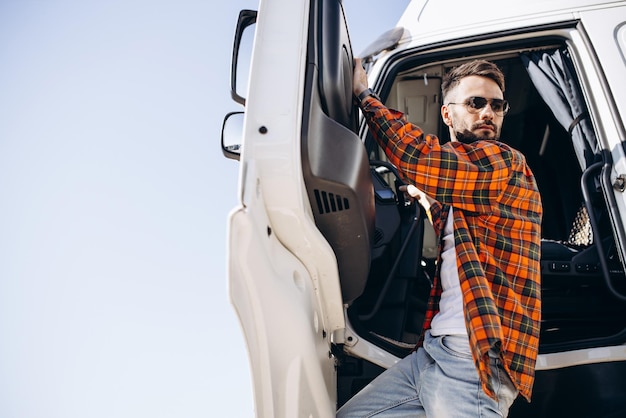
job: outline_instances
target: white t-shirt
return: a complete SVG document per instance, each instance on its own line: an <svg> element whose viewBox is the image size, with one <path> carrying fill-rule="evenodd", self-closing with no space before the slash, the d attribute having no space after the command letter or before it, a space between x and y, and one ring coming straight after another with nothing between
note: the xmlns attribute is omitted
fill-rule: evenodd
<svg viewBox="0 0 626 418"><path fill-rule="evenodd" d="M463 302L457 265L453 226L453 211L451 207L449 213L444 229L443 245L441 257L440 277L442 289L439 311L434 317L431 323L431 335L435 336L448 335L463 335L467 337L467 330L465 324Z"/></svg>

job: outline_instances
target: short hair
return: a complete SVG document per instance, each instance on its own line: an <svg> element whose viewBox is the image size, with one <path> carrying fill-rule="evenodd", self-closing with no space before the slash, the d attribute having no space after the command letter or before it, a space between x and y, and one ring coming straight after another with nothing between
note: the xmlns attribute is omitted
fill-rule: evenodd
<svg viewBox="0 0 626 418"><path fill-rule="evenodd" d="M444 99L450 91L459 84L460 80L465 77L475 75L485 77L495 81L504 94L505 88L505 84L504 75L497 65L489 61L478 59L463 64L452 69L443 76L441 88Z"/></svg>

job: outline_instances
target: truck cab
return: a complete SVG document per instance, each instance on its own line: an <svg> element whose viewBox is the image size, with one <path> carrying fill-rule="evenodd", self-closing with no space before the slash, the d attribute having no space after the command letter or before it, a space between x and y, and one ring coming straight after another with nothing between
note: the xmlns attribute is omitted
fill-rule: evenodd
<svg viewBox="0 0 626 418"><path fill-rule="evenodd" d="M242 10L237 21L232 64L232 97L243 109L225 117L221 146L226 157L239 160L239 203L228 216L228 277L230 298L241 323L250 358L256 411L258 417L332 417L340 406L375 377L410 352L418 340L436 265L438 240L420 201L407 200L399 188L405 182L377 145L361 117L352 94L352 72L355 58L341 0L262 0L257 11ZM476 58L492 60L502 69L507 81L505 96L512 106L503 124L501 140L524 153L536 179L543 203L541 270L542 315L539 353L532 403L518 398L508 416L626 417L626 132L624 126L626 96L626 1L556 0L503 1L488 8L465 2L450 3L412 0L396 25L358 55L367 68L370 85L387 106L401 111L412 122L445 141L449 131L440 118L442 76L452 67Z"/></svg>

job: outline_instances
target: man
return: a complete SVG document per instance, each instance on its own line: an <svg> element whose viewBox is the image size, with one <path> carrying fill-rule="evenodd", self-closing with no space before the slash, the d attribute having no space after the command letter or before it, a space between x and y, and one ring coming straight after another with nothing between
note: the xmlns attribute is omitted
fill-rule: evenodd
<svg viewBox="0 0 626 418"><path fill-rule="evenodd" d="M504 98L504 76L495 64L482 60L469 62L453 69L443 77L441 115L450 132L451 141L442 145L436 136L425 134L419 127L407 122L402 113L386 108L368 88L366 74L357 58L354 74L353 91L374 137L411 186L409 191L419 188L429 197L430 216L440 240L437 269L424 323L424 331L416 350L378 377L338 411L337 417L409 416L428 417L504 417L519 393L530 402L538 344L540 320L540 228L542 212L540 197L533 175L521 153L498 141L504 117L509 107Z"/></svg>

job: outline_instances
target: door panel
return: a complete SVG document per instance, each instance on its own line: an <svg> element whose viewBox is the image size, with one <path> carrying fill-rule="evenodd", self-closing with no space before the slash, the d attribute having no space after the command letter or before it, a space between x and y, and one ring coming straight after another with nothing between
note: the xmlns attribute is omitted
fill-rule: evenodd
<svg viewBox="0 0 626 418"><path fill-rule="evenodd" d="M344 303L349 303L361 294L366 282L370 263L370 250L374 227L374 194L366 152L360 139L356 133L357 111L352 99L352 80L353 56L341 3L336 0L313 2L307 56L308 56L302 130L302 162L304 178L316 225L329 243L336 255Z"/></svg>

